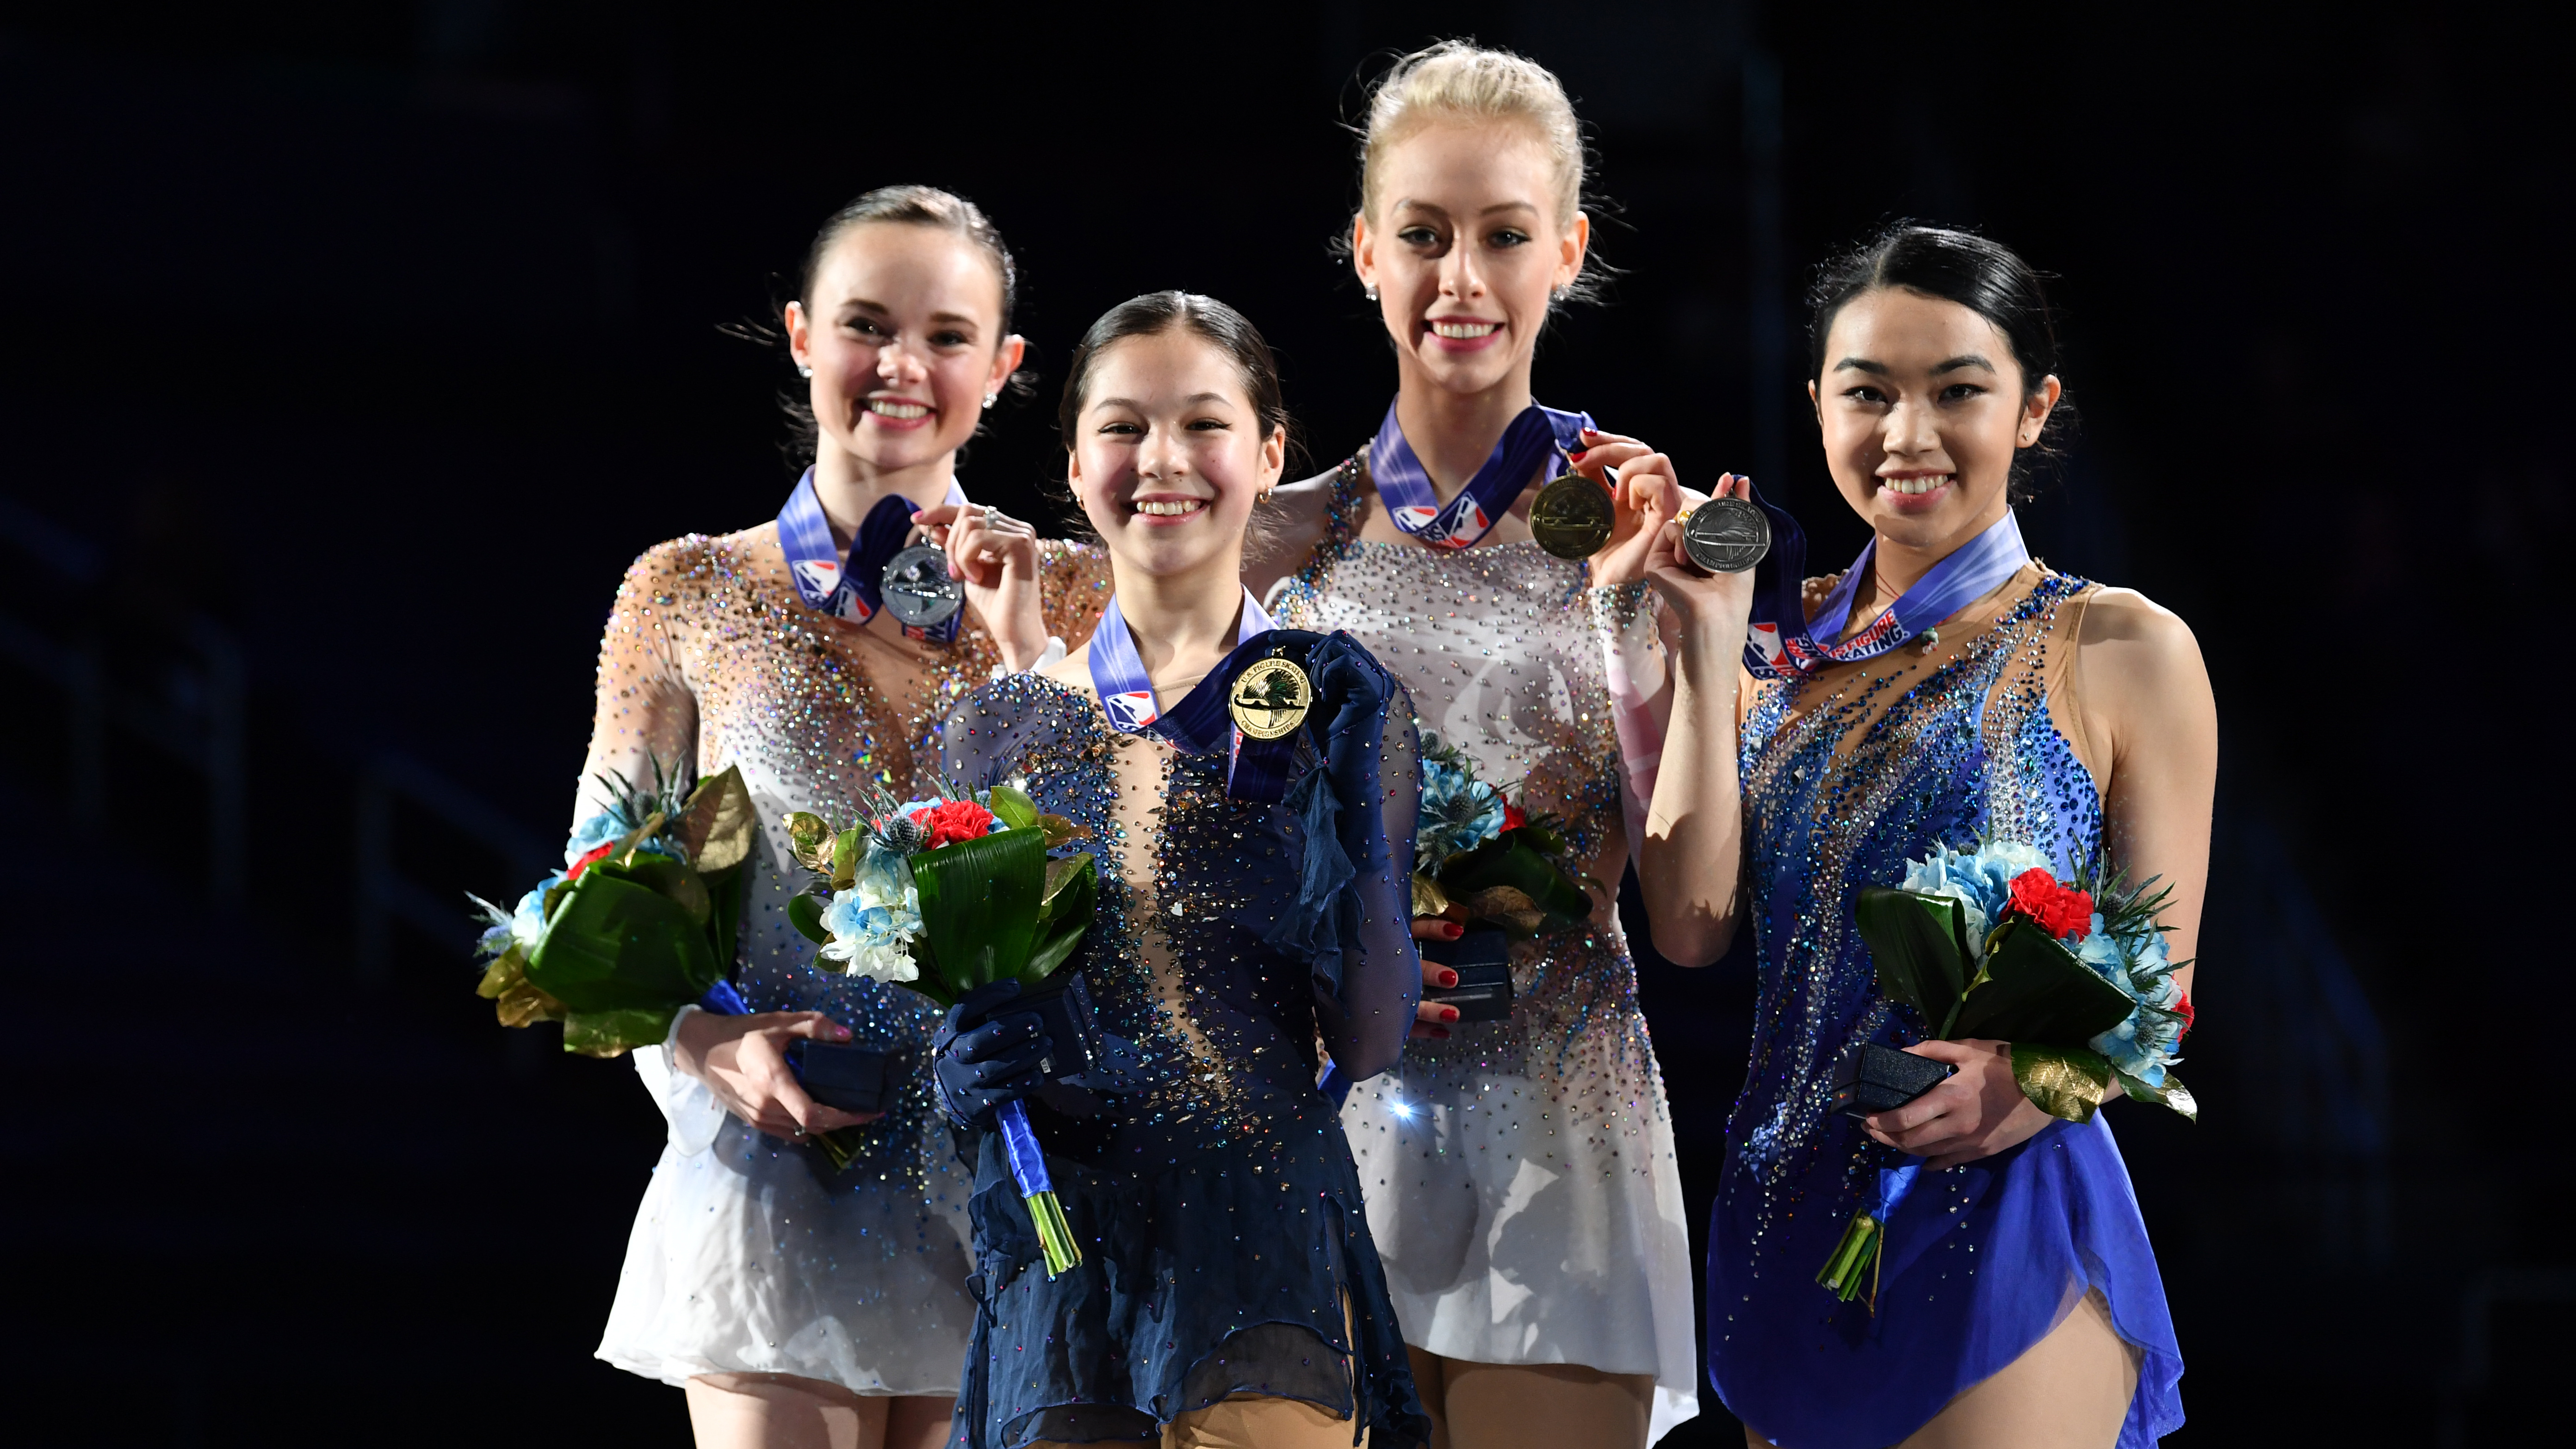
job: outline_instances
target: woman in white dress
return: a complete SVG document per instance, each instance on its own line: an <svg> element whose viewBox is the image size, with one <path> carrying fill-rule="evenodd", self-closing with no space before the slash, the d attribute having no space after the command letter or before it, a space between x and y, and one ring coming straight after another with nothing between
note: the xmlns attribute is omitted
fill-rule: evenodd
<svg viewBox="0 0 2576 1449"><path fill-rule="evenodd" d="M996 668L1035 664L1054 634L1085 638L1106 594L1099 552L1038 543L1026 526L967 503L954 478L957 452L1017 368L1023 345L1010 331L1015 270L996 230L970 202L926 187L888 187L859 198L823 226L783 320L788 349L809 383L815 459L777 520L721 536L689 535L648 549L623 581L602 642L594 729L576 808L575 848L599 836L605 771L646 782L663 769L742 770L761 819L734 982L747 1014L683 1011L666 1045L633 1054L670 1123L668 1142L641 1204L599 1358L684 1387L699 1445L927 1449L945 1442L975 1305L966 1294L969 1187L920 1066L939 1014L908 993L831 971L787 921L785 902L802 886L781 823L795 809L850 819L863 783L910 793L936 762L936 727L951 705ZM889 1111L866 1119L815 1103L800 1087L785 1054L799 1038L909 1050L915 1065ZM962 614L934 622L881 586L891 556L926 536L942 543L980 618L1017 621L997 637ZM856 1158L838 1170L808 1135L855 1128Z"/></svg>
<svg viewBox="0 0 2576 1449"><path fill-rule="evenodd" d="M1453 42L1403 58L1375 88L1362 152L1361 205L1348 238L1360 284L1379 306L1397 358L1398 392L1373 443L1328 473L1279 490L1284 541L1247 575L1284 627L1350 631L1411 691L1421 728L1471 755L1488 783L1526 782L1520 804L1562 816L1583 869L1601 883L1619 881L1651 794L1666 666L1642 583L1644 547L1682 500L1670 463L1636 441L1593 430L1590 418L1532 405L1532 351L1551 309L1584 284L1583 149L1574 114L1556 77L1524 58ZM1514 1005L1508 1020L1462 1025L1452 1009L1429 1003L1401 1067L1353 1091L1343 1114L1436 1443L1466 1449L1523 1444L1638 1449L1698 1412L1691 1263L1670 1123L1614 900L1599 895L1588 927L1513 949ZM1597 482L1619 469L1613 540L1588 561L1565 561L1540 550L1526 521L1531 499L1565 457ZM1426 961L1426 989L1456 984L1455 974ZM1456 936L1452 923L1424 920L1418 936Z"/></svg>

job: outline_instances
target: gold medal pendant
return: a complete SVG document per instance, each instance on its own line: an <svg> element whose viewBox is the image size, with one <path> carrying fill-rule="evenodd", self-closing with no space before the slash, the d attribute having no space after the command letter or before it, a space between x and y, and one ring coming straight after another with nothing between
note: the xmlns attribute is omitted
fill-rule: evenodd
<svg viewBox="0 0 2576 1449"><path fill-rule="evenodd" d="M1528 519L1535 539L1547 553L1566 560L1582 560L1593 556L1612 536L1615 520L1614 506L1608 489L1581 474L1567 473L1548 482L1533 501Z"/></svg>
<svg viewBox="0 0 2576 1449"><path fill-rule="evenodd" d="M1314 699L1312 686L1301 666L1285 657L1272 656L1250 664L1236 680L1227 704L1234 723L1248 739L1271 740L1288 735L1303 725Z"/></svg>

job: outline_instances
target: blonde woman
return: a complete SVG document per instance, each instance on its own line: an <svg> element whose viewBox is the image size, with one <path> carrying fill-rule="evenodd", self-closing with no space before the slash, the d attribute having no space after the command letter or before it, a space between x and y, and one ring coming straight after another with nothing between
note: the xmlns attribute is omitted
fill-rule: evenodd
<svg viewBox="0 0 2576 1449"><path fill-rule="evenodd" d="M1489 783L1525 782L1517 804L1561 816L1585 874L1618 882L1651 789L1665 658L1641 596L1644 550L1680 497L1671 464L1639 442L1592 428L1591 417L1532 404L1533 348L1553 309L1584 290L1589 223L1580 205L1586 159L1577 120L1557 78L1526 58L1451 41L1402 58L1375 87L1368 114L1349 246L1359 284L1377 307L1396 359L1396 393L1377 436L1332 471L1279 490L1283 544L1248 576L1285 627L1351 632L1410 690L1421 728L1471 755ZM1663 1091L1613 902L1601 897L1586 928L1514 948L1515 1002L1508 1020L1463 1024L1453 1008L1428 1003L1398 1070L1354 1090L1342 1113L1436 1443L1463 1449L1522 1444L1637 1449L1697 1412L1691 1260ZM1534 543L1526 515L1538 486L1570 466L1602 482L1617 469L1618 530L1588 562L1555 559ZM1458 934L1450 922L1420 921L1416 933L1433 941ZM1456 984L1446 967L1425 963L1427 989Z"/></svg>

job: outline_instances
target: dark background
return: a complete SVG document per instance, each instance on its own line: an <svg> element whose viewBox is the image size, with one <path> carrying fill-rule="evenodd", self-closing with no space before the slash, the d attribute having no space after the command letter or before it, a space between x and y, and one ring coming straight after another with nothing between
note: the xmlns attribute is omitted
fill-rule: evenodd
<svg viewBox="0 0 2576 1449"><path fill-rule="evenodd" d="M977 198L1017 248L1043 406L1002 409L965 469L979 497L1050 518L1035 489L1061 467L1046 419L1068 343L1105 306L1148 287L1212 291L1267 330L1319 462L1362 442L1394 381L1375 323L1323 243L1348 216L1360 68L1443 33L1523 48L1562 74L1597 139L1598 253L1623 275L1541 347L1539 392L1672 451L1691 480L1746 468L1804 516L1827 564L1861 540L1828 489L1803 400L1803 279L1823 253L1900 214L1983 228L2056 274L2081 441L2024 526L2050 563L2144 590L2197 627L2225 722L2220 817L2191 1062L2203 1124L2114 1107L2190 1363L2182 1444L2505 1442L2574 1340L2567 1154L2550 1128L2564 944L2536 925L2569 792L2554 615L2571 512L2562 394L2567 220L2551 47L2481 7L2131 8L1321 4L1150 12L447 1L406 6L102 4L0 19L0 680L14 1141L0 1237L14 1440L59 1443L684 1441L681 1395L590 1360L660 1124L624 1066L561 1057L544 1031L505 1034L473 995L459 888L513 896L554 849L583 749L598 628L623 564L654 540L759 522L785 494L780 360L716 329L762 313L823 214L869 186L925 180ZM1642 966L1695 1215L1705 1212L1748 1028L1749 974ZM1676 1445L1739 1442L1713 1396Z"/></svg>

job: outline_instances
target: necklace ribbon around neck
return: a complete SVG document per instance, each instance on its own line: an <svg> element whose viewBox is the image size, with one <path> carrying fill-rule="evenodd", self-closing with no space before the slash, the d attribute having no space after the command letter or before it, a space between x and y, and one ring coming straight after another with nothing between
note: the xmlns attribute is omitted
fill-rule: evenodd
<svg viewBox="0 0 2576 1449"><path fill-rule="evenodd" d="M1229 753L1228 793L1232 798L1274 803L1283 798L1294 755L1296 733L1268 740L1247 738L1233 723L1227 703L1232 683L1262 652L1254 646L1276 629L1273 621L1247 588L1243 594L1234 650L1168 712L1161 710L1114 593L1091 636L1087 660L1095 689L1110 724L1121 732L1153 736L1188 754L1207 754L1224 747Z"/></svg>
<svg viewBox="0 0 2576 1449"><path fill-rule="evenodd" d="M1392 401L1368 452L1370 476L1396 528L1427 545L1443 549L1462 549L1477 543L1507 512L1532 479L1543 458L1565 459L1580 448L1580 433L1595 426L1589 413L1560 411L1532 404L1515 417L1484 464L1462 490L1445 505L1440 503L1427 471L1405 437Z"/></svg>
<svg viewBox="0 0 2576 1449"><path fill-rule="evenodd" d="M834 545L829 523L814 485L814 469L807 468L778 516L779 539L797 592L806 605L854 624L864 624L883 608L882 579L887 564L906 547L912 531L913 504L899 494L881 498L860 524L845 562ZM963 609L930 626L901 625L905 638L948 645L958 637ZM960 485L953 480L945 503L960 506L968 501Z"/></svg>
<svg viewBox="0 0 2576 1449"><path fill-rule="evenodd" d="M1876 541L1873 537L1809 621L1804 604L1805 539L1793 516L1763 501L1756 492L1753 499L1772 524L1774 546L1757 568L1752 622L1744 654L1747 669L1760 678L1789 678L1836 664L1861 661L1881 655L1919 636L2009 579L2031 559L2012 511L1936 564L1866 626L1836 642L1848 622L1861 579L1872 576Z"/></svg>

